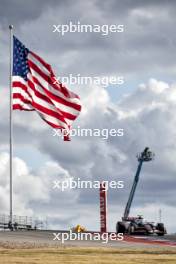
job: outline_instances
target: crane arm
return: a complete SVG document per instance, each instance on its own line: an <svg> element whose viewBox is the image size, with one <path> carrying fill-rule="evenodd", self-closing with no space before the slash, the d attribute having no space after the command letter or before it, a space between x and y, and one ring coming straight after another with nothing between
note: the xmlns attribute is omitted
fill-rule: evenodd
<svg viewBox="0 0 176 264"><path fill-rule="evenodd" d="M142 153L141 153L137 156L139 164L138 163L138 167L136 173L130 193L127 204L126 205L123 217L124 220L128 218L129 216L131 205L133 201L136 189L139 179L139 177L141 170L143 162L147 162L152 160L154 158L154 154L150 151L148 147L146 147Z"/></svg>
<svg viewBox="0 0 176 264"><path fill-rule="evenodd" d="M127 219L129 215L132 202L133 202L134 196L136 189L139 179L140 172L142 167L143 161L144 160L140 160L138 166L134 180L131 190L128 200L127 205L126 203L126 207L125 209L123 218L126 219Z"/></svg>

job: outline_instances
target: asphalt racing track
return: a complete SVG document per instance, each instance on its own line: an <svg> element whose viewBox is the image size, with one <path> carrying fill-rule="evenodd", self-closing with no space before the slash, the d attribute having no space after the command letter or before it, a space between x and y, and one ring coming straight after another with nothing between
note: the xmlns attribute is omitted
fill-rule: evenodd
<svg viewBox="0 0 176 264"><path fill-rule="evenodd" d="M130 247L136 248L143 247L141 248L160 247L171 247L176 248L176 235L166 235L165 237L149 236L124 236L124 241L110 241L106 244L101 241L91 241L87 240L81 241L77 240L73 241L68 240L63 244L67 246L92 247L123 247L121 248ZM40 246L45 247L49 246L50 247L60 246L63 245L60 241L53 241L53 233L64 232L62 231L54 230L50 231L45 231L0 231L0 246L5 244L22 245L26 245L40 247Z"/></svg>

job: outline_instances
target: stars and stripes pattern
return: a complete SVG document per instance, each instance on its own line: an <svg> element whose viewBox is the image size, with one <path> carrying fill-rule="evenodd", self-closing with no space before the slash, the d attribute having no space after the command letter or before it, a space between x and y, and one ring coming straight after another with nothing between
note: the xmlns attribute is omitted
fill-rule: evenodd
<svg viewBox="0 0 176 264"><path fill-rule="evenodd" d="M12 77L13 105L13 109L16 110L16 109L28 111L37 111L41 118L46 122L52 127L56 129L66 130L69 131L71 127L72 122L76 119L79 114L81 110L81 105L79 96L72 92L67 89L62 83L58 82L56 78L50 65L47 63L40 57L28 49L13 35L13 72ZM64 138L67 140L69 138Z"/></svg>

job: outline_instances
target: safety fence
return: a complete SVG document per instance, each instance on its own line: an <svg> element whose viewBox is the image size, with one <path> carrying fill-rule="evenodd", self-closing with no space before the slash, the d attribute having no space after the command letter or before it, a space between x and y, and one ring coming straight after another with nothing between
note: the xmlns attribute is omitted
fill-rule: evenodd
<svg viewBox="0 0 176 264"><path fill-rule="evenodd" d="M12 220L12 222L9 215L2 214L4 215L0 215L0 229L3 230L36 230L47 229L47 222L39 219L38 218L28 217L30 216L25 216L13 215Z"/></svg>

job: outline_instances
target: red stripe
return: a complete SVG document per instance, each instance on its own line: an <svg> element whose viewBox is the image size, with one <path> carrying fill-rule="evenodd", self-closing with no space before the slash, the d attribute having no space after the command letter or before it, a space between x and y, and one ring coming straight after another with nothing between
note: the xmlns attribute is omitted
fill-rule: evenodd
<svg viewBox="0 0 176 264"><path fill-rule="evenodd" d="M65 118L70 120L74 120L78 117L76 116L71 114L63 111L62 110L58 110L64 115Z"/></svg>
<svg viewBox="0 0 176 264"><path fill-rule="evenodd" d="M54 128L60 129L64 129L65 128L59 125L54 124L51 122L45 119L41 116L42 119L47 123Z"/></svg>
<svg viewBox="0 0 176 264"><path fill-rule="evenodd" d="M70 91L65 87L61 84L63 83L54 84L56 80L56 78L52 69L51 65L47 63L40 57L36 54L32 52L30 52L34 57L35 58L49 71L52 84L53 84L53 89L54 87L57 91L59 89L66 97L70 98L75 97L79 99L79 96Z"/></svg>
<svg viewBox="0 0 176 264"><path fill-rule="evenodd" d="M40 105L37 103L33 101L31 104L36 110L38 110L43 113L51 116L54 117L59 120L63 122L63 123L67 123L66 122L63 116L56 112L41 105ZM26 103L26 101L23 97L22 95L20 99L20 100L25 103Z"/></svg>
<svg viewBox="0 0 176 264"><path fill-rule="evenodd" d="M52 83L53 89L54 87L57 91L58 89L68 98L75 98L80 99L79 96L72 92L67 89L62 83L57 81L57 84L56 81L55 83L56 79L53 73L52 73L51 77L52 79Z"/></svg>
<svg viewBox="0 0 176 264"><path fill-rule="evenodd" d="M23 107L19 104L13 104L13 110L20 110L31 111L35 111L35 109L28 109L24 107Z"/></svg>
<svg viewBox="0 0 176 264"><path fill-rule="evenodd" d="M36 95L37 96L44 100L45 100L51 104L55 107L56 107L56 109L66 117L67 119L74 120L76 119L77 115L74 115L71 113L60 110L62 109L55 106L53 102L48 99L49 95L48 96L48 97L47 97L36 90L35 87L31 81L29 81L29 85L31 85L32 83L31 89L33 89ZM38 80L34 77L34 78L38 85L40 85L44 91L48 94L47 90L40 84Z"/></svg>
<svg viewBox="0 0 176 264"><path fill-rule="evenodd" d="M33 107L42 112L45 114L49 115L56 118L57 119L63 122L63 123L67 123L66 122L63 116L56 112L41 105L33 101L32 104Z"/></svg>
<svg viewBox="0 0 176 264"><path fill-rule="evenodd" d="M26 92L31 99L32 99L32 98L27 89L27 86L22 83L19 81L13 81L12 83L12 87L17 88L19 87L20 88Z"/></svg>
<svg viewBox="0 0 176 264"><path fill-rule="evenodd" d="M51 71L51 65L50 65L44 61L41 57L31 51L29 53L33 54L31 55L33 56L45 67L46 67L49 72Z"/></svg>
<svg viewBox="0 0 176 264"><path fill-rule="evenodd" d="M54 94L49 91L40 83L36 77L32 75L33 79L36 84L40 85L40 86L48 96L50 98L54 100L59 103L64 104L66 106L68 106L75 109L75 110L79 111L81 110L81 106L77 104L70 102L69 102L62 98Z"/></svg>
<svg viewBox="0 0 176 264"><path fill-rule="evenodd" d="M36 90L34 84L29 80L28 79L28 84L29 86L34 92L37 97L45 101L55 107L55 106L50 99L46 96L42 94ZM71 114L63 111L59 109L56 106L56 108L59 112L61 114L66 118L70 120L75 120L77 116ZM16 98L21 99L24 103L31 104L33 105L34 104L23 96L21 95L23 94L15 93L13 95L14 100ZM21 83L19 82L14 82L13 88L14 87L19 87L23 90L29 95L33 102L33 98L32 97L27 90L27 87Z"/></svg>
<svg viewBox="0 0 176 264"><path fill-rule="evenodd" d="M57 111L58 109L58 113L62 114L64 117L65 118L72 120L75 120L77 116L74 115L70 113L65 112L56 107L50 99L46 96L42 94L35 89L35 85L29 80L28 79L28 84L30 87L34 92L37 97L45 101L50 104L56 108Z"/></svg>
<svg viewBox="0 0 176 264"><path fill-rule="evenodd" d="M41 93L35 89L35 86L33 82L31 82L28 78L28 84L29 86L33 91L37 97L45 101L50 104L53 104L51 100L46 96Z"/></svg>
<svg viewBox="0 0 176 264"><path fill-rule="evenodd" d="M60 126L58 126L42 118L44 121L54 128L61 129L62 132L62 129L66 129L64 127ZM63 135L64 139L64 141L70 141L71 140L69 135Z"/></svg>
<svg viewBox="0 0 176 264"><path fill-rule="evenodd" d="M25 98L22 94L18 93L13 93L13 99L19 99L25 103L26 104L31 104L31 101Z"/></svg>
<svg viewBox="0 0 176 264"><path fill-rule="evenodd" d="M79 96L74 93L70 91L64 86L63 87L62 83L54 84L56 80L56 78L52 69L51 65L47 63L40 57L36 54L30 51L31 54L49 71L51 76L49 77L53 80L51 80L53 85L53 88L57 89L55 90L61 89L61 91L66 97L70 98L75 97L79 99L80 99Z"/></svg>
<svg viewBox="0 0 176 264"><path fill-rule="evenodd" d="M68 91L65 87L62 86L64 85L58 85L54 84L55 79L53 74L53 76L47 76L35 63L28 59L28 61L29 67L30 67L34 70L47 82L56 90L64 94L67 98L75 98L75 97L79 99L79 97L73 93ZM73 95L71 96L69 95ZM74 97L73 96L74 95Z"/></svg>

